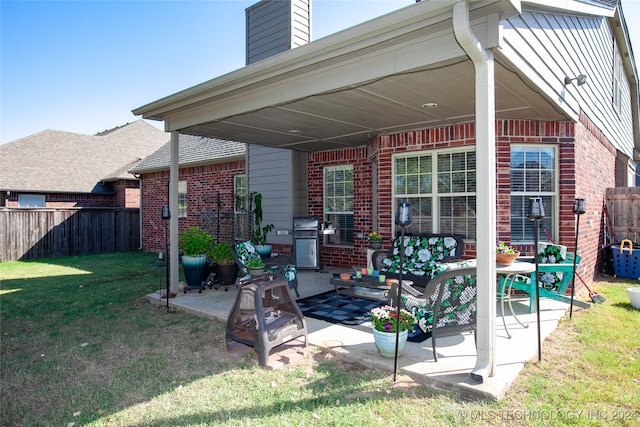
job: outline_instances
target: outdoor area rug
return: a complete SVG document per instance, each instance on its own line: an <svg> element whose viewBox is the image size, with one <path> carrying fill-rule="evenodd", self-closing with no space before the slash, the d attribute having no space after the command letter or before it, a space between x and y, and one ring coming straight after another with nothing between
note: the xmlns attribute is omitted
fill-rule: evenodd
<svg viewBox="0 0 640 427"><path fill-rule="evenodd" d="M305 316L314 318L333 323L348 325L358 325L370 320L369 311L374 308L385 304L380 301L374 301L357 297L352 300L350 296L340 295L338 303L336 308L336 292L332 290L313 296L295 301Z"/></svg>
<svg viewBox="0 0 640 427"><path fill-rule="evenodd" d="M328 322L348 326L353 326L360 325L370 320L369 311L373 308L384 305L383 301L374 301L356 297L352 300L350 296L340 295L337 307L335 305L336 299L336 295L335 291L328 291L323 293L302 299L296 301L304 316L314 318ZM431 337L431 333L424 333L417 326L415 331L409 334L408 341L413 342L421 342Z"/></svg>

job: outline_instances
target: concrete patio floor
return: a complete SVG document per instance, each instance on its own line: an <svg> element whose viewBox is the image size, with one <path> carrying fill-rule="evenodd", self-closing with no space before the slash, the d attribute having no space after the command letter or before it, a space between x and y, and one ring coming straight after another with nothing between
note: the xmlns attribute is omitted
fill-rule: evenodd
<svg viewBox="0 0 640 427"><path fill-rule="evenodd" d="M537 338L536 313L528 313L528 298L513 298L513 308L519 319L529 328L523 328L510 314L505 303L505 312L507 327L512 336L509 340L500 315L500 303L497 303L496 338L496 371L494 376L486 379L481 385L471 379L470 374L476 363L476 352L473 333L468 333L439 338L437 344L438 362L434 362L431 339L418 343L407 342L405 350L398 360L399 374L406 374L416 381L435 389L453 392L466 399L476 400L481 399L498 400L502 398L528 360L537 359ZM369 322L356 326L344 326L306 317L309 344L348 360L369 367L393 373L394 361L380 357L376 350ZM237 290L232 287L227 290L207 289L199 293L192 290L169 299L170 307L202 316L219 319L225 322L235 301ZM333 272L345 272L337 269L324 269L320 271L299 271L298 279L301 298L318 294L333 289L329 282ZM558 322L567 312L569 305L562 302L541 298L541 336L543 341L557 326ZM166 304L159 291L146 297L155 304ZM277 346L271 353L280 351Z"/></svg>

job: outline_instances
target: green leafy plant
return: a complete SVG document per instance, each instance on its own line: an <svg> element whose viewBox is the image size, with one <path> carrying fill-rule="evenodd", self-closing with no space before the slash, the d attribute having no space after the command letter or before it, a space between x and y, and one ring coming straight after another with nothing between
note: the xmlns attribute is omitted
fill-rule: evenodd
<svg viewBox="0 0 640 427"><path fill-rule="evenodd" d="M208 258L212 260L215 264L222 265L227 265L234 264L235 262L231 253L231 244L222 242L215 244L212 248L207 254Z"/></svg>
<svg viewBox="0 0 640 427"><path fill-rule="evenodd" d="M246 267L251 268L263 268L265 265L263 261L259 258L255 258L250 260L246 263Z"/></svg>
<svg viewBox="0 0 640 427"><path fill-rule="evenodd" d="M376 330L384 332L397 332L398 323L400 324L400 331L412 331L417 321L415 317L408 311L404 309L401 309L400 314L401 321L398 322L397 315L397 308L386 305L384 306L375 308L370 311L371 322Z"/></svg>
<svg viewBox="0 0 640 427"><path fill-rule="evenodd" d="M194 256L207 253L211 247L212 243L214 239L212 235L196 226L190 226L179 236L179 248L182 253L187 256Z"/></svg>
<svg viewBox="0 0 640 427"><path fill-rule="evenodd" d="M262 194L258 192L252 192L253 202L254 207L252 212L254 219L254 230L251 236L250 241L255 245L265 245L266 243L267 233L274 229L274 224L269 224L262 226L263 215L262 204Z"/></svg>
<svg viewBox="0 0 640 427"><path fill-rule="evenodd" d="M514 249L514 248L507 245L506 245L504 241L496 241L496 254L514 254L518 252Z"/></svg>

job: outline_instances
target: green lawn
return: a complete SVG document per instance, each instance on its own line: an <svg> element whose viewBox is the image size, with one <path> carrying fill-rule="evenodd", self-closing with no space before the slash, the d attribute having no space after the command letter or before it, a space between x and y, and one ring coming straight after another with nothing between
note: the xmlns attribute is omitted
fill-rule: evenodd
<svg viewBox="0 0 640 427"><path fill-rule="evenodd" d="M228 356L224 344L224 323L181 313L167 313L166 308L150 305L143 296L162 287L165 270L156 264L155 254L122 253L0 264L1 356L1 426L85 426L178 426L193 425L264 426L371 426L524 425L624 425L640 425L640 311L631 309L624 289L639 282L610 279L593 284L607 302L574 312L573 319L565 319L543 346L543 362L530 361L504 399L499 402L466 402L455 396L435 392L403 376L394 384L390 375L353 364L314 349L307 358L278 371L262 369L251 354L239 359Z"/></svg>

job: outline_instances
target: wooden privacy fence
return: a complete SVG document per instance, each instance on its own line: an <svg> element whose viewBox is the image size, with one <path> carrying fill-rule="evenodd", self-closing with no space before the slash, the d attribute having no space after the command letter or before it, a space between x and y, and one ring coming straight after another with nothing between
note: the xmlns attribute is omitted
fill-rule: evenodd
<svg viewBox="0 0 640 427"><path fill-rule="evenodd" d="M606 201L613 228L616 243L626 239L636 243L640 243L640 187L617 187L606 189Z"/></svg>
<svg viewBox="0 0 640 427"><path fill-rule="evenodd" d="M140 216L139 209L102 209L98 208L58 209L25 209L5 208L0 210L0 262L112 252L138 250L140 243Z"/></svg>

